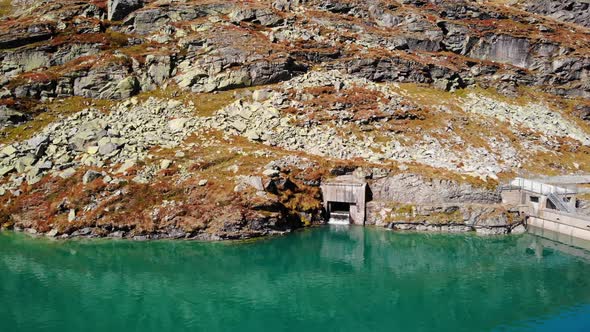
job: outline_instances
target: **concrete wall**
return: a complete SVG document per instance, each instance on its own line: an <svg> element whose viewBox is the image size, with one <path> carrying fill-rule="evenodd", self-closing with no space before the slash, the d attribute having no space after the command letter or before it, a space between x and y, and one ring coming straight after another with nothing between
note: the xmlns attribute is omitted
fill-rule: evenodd
<svg viewBox="0 0 590 332"><path fill-rule="evenodd" d="M518 208L522 214L527 215L527 226L532 230L543 233L553 234L557 234L557 237L567 239L580 239L580 241L590 241L590 218L582 215L547 208L551 194L556 194L560 199L569 198L563 203L571 207L571 211L575 211L576 197L577 188L552 185L539 180L534 180L517 178L510 182L510 187L506 187L501 193L503 203L507 205L511 205ZM538 202L531 202L531 196L536 196L539 198Z"/></svg>
<svg viewBox="0 0 590 332"><path fill-rule="evenodd" d="M332 183L328 183L321 186L323 196L325 202L357 203L359 196L364 196L365 190L366 185L359 185L353 184L349 185L337 183L333 184Z"/></svg>
<svg viewBox="0 0 590 332"><path fill-rule="evenodd" d="M528 220L528 225L534 227L563 235L567 237L572 237L590 241L590 228L584 229L568 224L536 217L530 217Z"/></svg>
<svg viewBox="0 0 590 332"><path fill-rule="evenodd" d="M511 190L503 190L501 193L502 203L508 205L514 205L516 206L526 204L530 205L535 207L535 211L539 209L543 209L547 208L547 196L542 194L529 192L518 189ZM568 202L564 201L565 204L575 209L576 201L576 196L577 195L573 194L559 196L564 197L571 199ZM530 197L535 196L539 197L539 202L537 203L531 202Z"/></svg>
<svg viewBox="0 0 590 332"><path fill-rule="evenodd" d="M503 190L501 194L503 204L516 205L520 205L524 203L524 195L522 191L520 190Z"/></svg>
<svg viewBox="0 0 590 332"><path fill-rule="evenodd" d="M549 247L566 253L570 255L581 257L587 260L590 260L590 241L569 235L530 225L527 230L531 234L540 236L541 238L536 237L532 240L541 245L540 251L542 252L542 247ZM543 238L548 240L541 239Z"/></svg>
<svg viewBox="0 0 590 332"><path fill-rule="evenodd" d="M362 225L364 225L365 215L365 208L362 208L355 204L356 205L351 205L350 210L350 212L351 224Z"/></svg>
<svg viewBox="0 0 590 332"><path fill-rule="evenodd" d="M554 210L540 209L536 214L529 217L528 221L528 225L550 231L585 240L590 240L590 218L578 215L570 214Z"/></svg>
<svg viewBox="0 0 590 332"><path fill-rule="evenodd" d="M326 183L321 185L324 205L325 209L330 213L330 202L349 203L350 204L350 214L351 224L364 225L366 217L366 207L367 183L347 183L337 182L335 183Z"/></svg>

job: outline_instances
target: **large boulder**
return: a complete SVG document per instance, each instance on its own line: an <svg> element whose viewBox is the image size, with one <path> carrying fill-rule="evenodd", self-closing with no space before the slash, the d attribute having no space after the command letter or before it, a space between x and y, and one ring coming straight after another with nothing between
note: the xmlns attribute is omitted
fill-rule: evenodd
<svg viewBox="0 0 590 332"><path fill-rule="evenodd" d="M143 0L108 0L108 19L112 21L118 21L123 19L131 13L139 8L143 7Z"/></svg>
<svg viewBox="0 0 590 332"><path fill-rule="evenodd" d="M27 120L27 115L12 109L11 109L4 105L3 105L1 106L0 107L0 128L1 128L5 126L15 125L19 123L23 122Z"/></svg>

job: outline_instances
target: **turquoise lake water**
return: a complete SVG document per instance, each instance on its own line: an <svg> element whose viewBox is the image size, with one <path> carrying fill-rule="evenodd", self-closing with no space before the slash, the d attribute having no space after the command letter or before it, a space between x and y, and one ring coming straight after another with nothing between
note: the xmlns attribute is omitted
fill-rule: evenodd
<svg viewBox="0 0 590 332"><path fill-rule="evenodd" d="M379 229L356 227L326 227L299 232L285 237L237 243L91 241L58 242L9 233L0 233L0 331L316 331L590 331L590 254L584 250L563 251L546 240L530 235L498 237L478 237L473 235L401 234Z"/></svg>

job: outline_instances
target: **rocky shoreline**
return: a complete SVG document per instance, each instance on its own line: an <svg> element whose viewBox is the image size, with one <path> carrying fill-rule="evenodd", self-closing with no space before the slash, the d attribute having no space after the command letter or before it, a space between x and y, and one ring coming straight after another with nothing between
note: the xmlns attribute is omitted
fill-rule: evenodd
<svg viewBox="0 0 590 332"><path fill-rule="evenodd" d="M587 32L587 1L442 1L438 0L346 1L289 0L229 1L113 0L84 2L71 0L47 1L14 0L3 3L0 25L0 228L57 238L100 237L135 239L240 239L279 234L325 222L320 184L342 174L355 173L371 187L367 224L394 229L441 232L472 231L483 235L523 232L520 217L502 205L496 187L516 175L590 173L590 38Z"/></svg>
<svg viewBox="0 0 590 332"><path fill-rule="evenodd" d="M21 233L35 237L43 237L58 240L95 239L129 240L136 241L178 240L199 241L236 241L252 239L287 235L301 228L291 230L279 231L266 231L255 234L245 234L241 233L222 237L207 233L195 234L185 233L180 229L141 235L131 235L131 233L121 230L116 230L108 231L104 229L99 229L87 227L73 232L69 234L58 234L54 232L41 233L32 228L24 229L15 228L9 229L0 229L0 232L6 232L11 231ZM519 224L495 226L476 226L465 224L437 224L402 222L392 222L384 226L376 226L378 227L398 232L443 233L453 234L464 233L472 233L481 236L492 236L513 234L514 235L522 234L526 232L526 228L524 224L519 222ZM318 224L313 227L330 227L326 224Z"/></svg>
<svg viewBox="0 0 590 332"><path fill-rule="evenodd" d="M378 168L372 170L359 168L353 173L367 178L373 190L371 200L368 204L366 225L385 228L396 231L409 231L447 233L460 233L473 232L479 235L493 235L520 234L526 231L524 221L518 213L508 210L499 203L499 196L495 190L479 188L471 185L458 183L454 181L429 179L419 175L408 174L388 175ZM115 223L102 226L84 226L64 228L61 232L55 227L45 231L40 230L33 224L24 222L14 225L9 229L35 236L43 236L56 239L99 238L125 239L142 241L147 240L177 239L214 241L229 240L238 240L287 234L301 228L325 225L327 221L322 217L325 213L319 204L321 197L304 194L306 199L318 200L315 213L299 212L293 220L243 220L241 224L233 226L225 224L223 232L207 229L188 232L180 228L171 226L150 231L143 231L130 227L120 227ZM280 179L286 171L284 166L294 162L303 167L305 161L290 158L282 162L275 162L268 165L265 173L273 179L265 185L265 180L260 177L243 177L236 190L244 191L248 188L256 189L258 198L271 192L280 193L276 190L285 190L287 178ZM68 216L70 223L76 220L75 210L70 210ZM346 169L334 169L333 172L346 172ZM304 219L312 222L303 223Z"/></svg>
<svg viewBox="0 0 590 332"><path fill-rule="evenodd" d="M0 229L0 232L8 232L12 231L35 237L44 237L57 240L92 239L102 239L125 240L141 241L162 240L183 240L206 241L226 241L243 240L284 235L292 232L292 230L278 231L262 231L258 233L252 234L239 233L231 235L217 236L213 234L201 233L196 234L186 233L179 229L156 232L151 234L135 235L128 231L122 230L106 230L102 228L96 228L86 227L67 234L60 234L53 231L42 233L32 228L22 229L18 228L4 229Z"/></svg>
<svg viewBox="0 0 590 332"><path fill-rule="evenodd" d="M415 231L422 232L445 233L465 233L474 232L475 234L484 236L493 235L522 234L526 232L526 228L524 224L520 223L512 225L488 226L474 226L466 224L458 224L436 225L425 223L415 224L417 223L392 222L387 225L386 228L397 231Z"/></svg>

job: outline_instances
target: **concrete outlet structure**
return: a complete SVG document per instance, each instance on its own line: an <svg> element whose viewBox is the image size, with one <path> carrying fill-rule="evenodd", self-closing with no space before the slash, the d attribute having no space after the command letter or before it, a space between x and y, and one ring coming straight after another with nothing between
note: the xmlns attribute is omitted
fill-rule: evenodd
<svg viewBox="0 0 590 332"><path fill-rule="evenodd" d="M503 203L518 208L519 211L526 216L527 226L530 226L568 236L585 240L590 240L590 217L578 214L576 210L576 198L577 190L566 186L529 179L517 178L509 183L509 185L502 187L502 197Z"/></svg>
<svg viewBox="0 0 590 332"><path fill-rule="evenodd" d="M339 224L349 224L364 225L366 217L367 185L366 180L358 178L352 175L344 175L328 181L321 185L323 196L323 201L324 207L329 216L330 223Z"/></svg>

